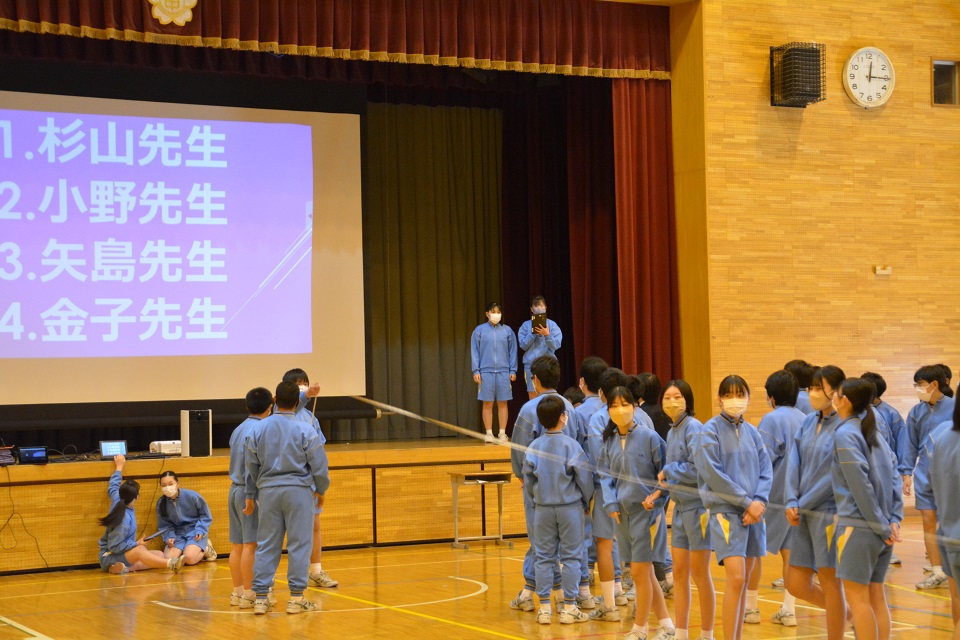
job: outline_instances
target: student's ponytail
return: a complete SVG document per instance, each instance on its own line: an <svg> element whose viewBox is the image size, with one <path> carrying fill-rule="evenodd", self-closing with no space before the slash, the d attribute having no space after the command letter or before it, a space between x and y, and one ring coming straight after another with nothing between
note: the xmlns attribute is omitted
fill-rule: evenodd
<svg viewBox="0 0 960 640"><path fill-rule="evenodd" d="M861 432L869 448L879 446L876 419L871 405L876 394L876 386L872 382L859 378L847 378L841 385L842 395L850 401L856 415L865 414L861 419Z"/></svg>
<svg viewBox="0 0 960 640"><path fill-rule="evenodd" d="M119 499L113 506L107 515L98 519L100 524L108 529L116 527L123 521L126 510L132 501L138 497L140 488L138 483L134 480L127 480L119 487Z"/></svg>

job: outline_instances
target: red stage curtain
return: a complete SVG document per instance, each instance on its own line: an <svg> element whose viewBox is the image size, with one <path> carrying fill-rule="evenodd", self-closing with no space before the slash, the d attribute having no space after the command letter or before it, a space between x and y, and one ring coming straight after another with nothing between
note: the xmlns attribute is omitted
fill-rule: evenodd
<svg viewBox="0 0 960 640"><path fill-rule="evenodd" d="M260 51L306 56L423 64L572 75L669 79L669 16L667 8L590 0L198 0L192 10L160 15L155 5L162 7L173 3L150 0L39 0L31 2L0 0L0 28L16 31L180 45Z"/></svg>
<svg viewBox="0 0 960 640"><path fill-rule="evenodd" d="M566 340L567 346L573 346L577 367L587 356L598 356L613 364L620 363L620 327L617 297L617 277L616 218L613 145L608 142L613 139L611 83L571 77L567 83L567 189L569 220L570 289L573 324Z"/></svg>
<svg viewBox="0 0 960 640"><path fill-rule="evenodd" d="M620 315L622 366L628 372L652 371L664 380L681 376L675 218L673 188L670 85L667 81L613 80L613 137L616 171L617 250L619 270Z"/></svg>

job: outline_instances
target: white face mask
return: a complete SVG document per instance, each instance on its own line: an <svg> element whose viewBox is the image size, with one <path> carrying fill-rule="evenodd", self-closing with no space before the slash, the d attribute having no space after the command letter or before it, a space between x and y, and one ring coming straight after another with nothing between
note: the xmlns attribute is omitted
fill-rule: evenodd
<svg viewBox="0 0 960 640"><path fill-rule="evenodd" d="M927 386L922 388L916 389L916 393L919 400L923 402L928 402L932 399L933 391L930 385Z"/></svg>
<svg viewBox="0 0 960 640"><path fill-rule="evenodd" d="M497 325L500 322L502 315L501 313L490 313L488 316L489 320L493 325Z"/></svg>
<svg viewBox="0 0 960 640"><path fill-rule="evenodd" d="M809 392L809 397L812 408L817 411L825 411L832 401L826 396L822 389L811 389Z"/></svg>
<svg viewBox="0 0 960 640"><path fill-rule="evenodd" d="M727 415L735 419L740 418L745 411L749 403L748 398L744 397L742 398L735 398L725 399L721 401L723 410Z"/></svg>
<svg viewBox="0 0 960 640"><path fill-rule="evenodd" d="M539 307L533 307L532 310L534 314L545 314L546 312L546 307L542 306L537 306Z"/></svg>
<svg viewBox="0 0 960 640"><path fill-rule="evenodd" d="M173 484L171 485L163 486L162 491L164 495L170 498L174 498L177 494L178 490L178 484Z"/></svg>
<svg viewBox="0 0 960 640"><path fill-rule="evenodd" d="M628 427L633 421L634 411L632 406L622 406L607 409L611 419L618 427Z"/></svg>
<svg viewBox="0 0 960 640"><path fill-rule="evenodd" d="M308 385L304 385L302 384L298 386L301 393L305 393L307 392L309 388Z"/></svg>
<svg viewBox="0 0 960 640"><path fill-rule="evenodd" d="M676 422L679 417L686 411L686 403L684 398L678 399L664 400L662 404L662 408L665 414L670 418L672 422Z"/></svg>

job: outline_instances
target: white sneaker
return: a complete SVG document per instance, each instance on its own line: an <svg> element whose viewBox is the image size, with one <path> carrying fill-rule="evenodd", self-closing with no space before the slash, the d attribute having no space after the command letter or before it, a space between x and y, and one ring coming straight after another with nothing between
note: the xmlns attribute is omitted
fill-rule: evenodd
<svg viewBox="0 0 960 640"><path fill-rule="evenodd" d="M925 573L932 573L933 571L933 566L929 564L926 565L922 567L922 571Z"/></svg>
<svg viewBox="0 0 960 640"><path fill-rule="evenodd" d="M594 597L591 595L586 596L576 595L576 605L579 609L584 610L590 610L596 608L596 603Z"/></svg>
<svg viewBox="0 0 960 640"><path fill-rule="evenodd" d="M930 590L940 588L945 588L947 585L947 576L941 572L932 573L923 580L919 582L915 585L917 590Z"/></svg>
<svg viewBox="0 0 960 640"><path fill-rule="evenodd" d="M892 565L902 565L902 561L899 557L892 553L890 563Z"/></svg>
<svg viewBox="0 0 960 640"><path fill-rule="evenodd" d="M552 624L552 611L539 611L536 618L537 623L542 624Z"/></svg>
<svg viewBox="0 0 960 640"><path fill-rule="evenodd" d="M502 431L497 435L497 440L500 444L504 444L509 443L509 439L506 433Z"/></svg>
<svg viewBox="0 0 960 640"><path fill-rule="evenodd" d="M759 609L747 609L745 612L743 622L747 624L759 624L762 622L762 618L761 613Z"/></svg>
<svg viewBox="0 0 960 640"><path fill-rule="evenodd" d="M167 565L170 570L175 574L179 572L183 566L186 558L182 555L176 558L172 558L168 559Z"/></svg>
<svg viewBox="0 0 960 640"><path fill-rule="evenodd" d="M624 640L646 640L646 636L635 630L632 630L626 635Z"/></svg>
<svg viewBox="0 0 960 640"><path fill-rule="evenodd" d="M676 633L674 628L670 628L662 626L659 626L652 640L671 640L676 637Z"/></svg>
<svg viewBox="0 0 960 640"><path fill-rule="evenodd" d="M277 604L277 600L275 596L273 587L270 587L268 591L267 598L268 605L272 607Z"/></svg>
<svg viewBox="0 0 960 640"><path fill-rule="evenodd" d="M665 598L672 597L673 593L674 585L672 580L666 579L659 582L662 592Z"/></svg>
<svg viewBox="0 0 960 640"><path fill-rule="evenodd" d="M782 577L774 581L773 580L772 587L775 588L784 588L784 581Z"/></svg>
<svg viewBox="0 0 960 640"><path fill-rule="evenodd" d="M208 542L205 552L203 556L203 561L208 562L213 562L217 560L218 555L212 545Z"/></svg>
<svg viewBox="0 0 960 640"><path fill-rule="evenodd" d="M615 600L615 604L619 606L623 606L627 605L629 601L626 593L622 591L615 594L614 598Z"/></svg>
<svg viewBox="0 0 960 640"><path fill-rule="evenodd" d="M301 596L301 598L294 600L288 600L286 607L286 614L298 614L306 612L314 612L319 610L317 604Z"/></svg>
<svg viewBox="0 0 960 640"><path fill-rule="evenodd" d="M532 597L522 598L519 592L517 597L509 603L510 608L517 610L525 611L529 612L534 610L535 606Z"/></svg>
<svg viewBox="0 0 960 640"><path fill-rule="evenodd" d="M570 624L586 622L590 620L590 616L574 606L573 608L564 607L559 616L559 620L561 624Z"/></svg>
<svg viewBox="0 0 960 640"><path fill-rule="evenodd" d="M619 622L621 619L620 611L615 607L608 608L604 605L601 605L589 614L590 620L600 621Z"/></svg>
<svg viewBox="0 0 960 640"><path fill-rule="evenodd" d="M772 616L772 622L775 624L779 624L788 627L797 627L797 621L795 613L787 612L782 608Z"/></svg>
<svg viewBox="0 0 960 640"><path fill-rule="evenodd" d="M229 601L230 606L239 606L240 602L242 596L234 592L230 592Z"/></svg>
<svg viewBox="0 0 960 640"><path fill-rule="evenodd" d="M484 437L484 443L487 444L494 444L496 443L496 439L492 433L493 432L486 432L485 436Z"/></svg>
<svg viewBox="0 0 960 640"><path fill-rule="evenodd" d="M324 571L320 571L318 572L310 573L309 578L309 583L313 586L328 588L333 588L338 586L338 581L334 580Z"/></svg>
<svg viewBox="0 0 960 640"><path fill-rule="evenodd" d="M631 588L624 594L628 601L636 601L636 590L635 586L631 586Z"/></svg>
<svg viewBox="0 0 960 640"><path fill-rule="evenodd" d="M252 599L244 595L239 597L238 602L238 607L241 609L251 609L255 608L256 600L255 595ZM267 601L267 606L269 609L269 601Z"/></svg>
<svg viewBox="0 0 960 640"><path fill-rule="evenodd" d="M256 615L263 615L267 613L269 606L267 601L263 599L257 599L253 606L253 613Z"/></svg>

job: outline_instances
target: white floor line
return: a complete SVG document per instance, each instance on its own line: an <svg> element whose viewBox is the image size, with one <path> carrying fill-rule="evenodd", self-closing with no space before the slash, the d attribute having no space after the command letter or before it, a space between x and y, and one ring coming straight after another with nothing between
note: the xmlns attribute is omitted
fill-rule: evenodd
<svg viewBox="0 0 960 640"><path fill-rule="evenodd" d="M15 622L7 618L0 616L0 621L27 634L32 638L39 640L53 640L53 639L45 635L35 631L25 626Z"/></svg>

